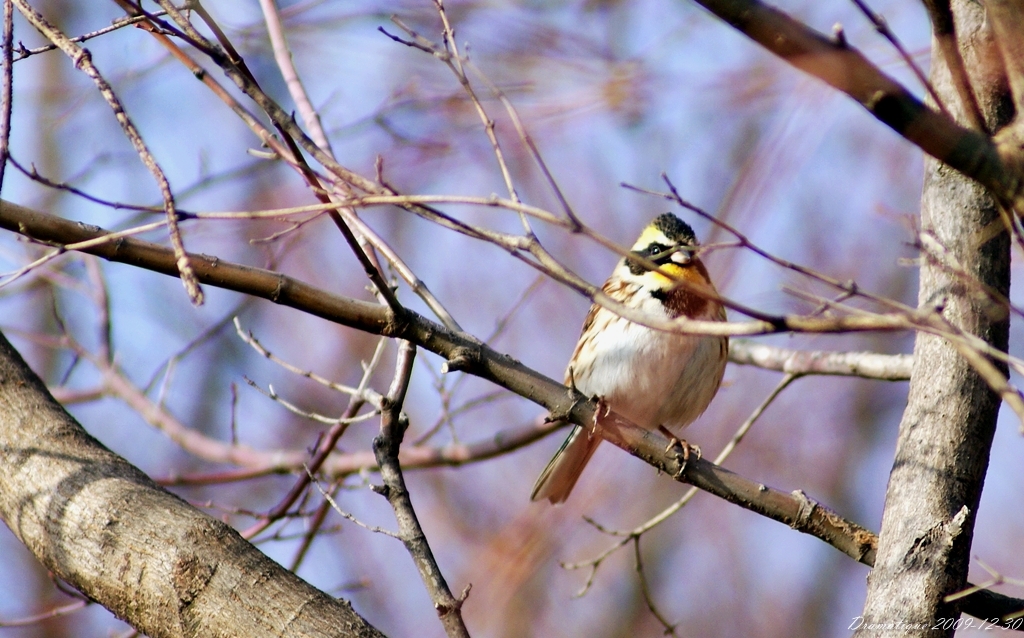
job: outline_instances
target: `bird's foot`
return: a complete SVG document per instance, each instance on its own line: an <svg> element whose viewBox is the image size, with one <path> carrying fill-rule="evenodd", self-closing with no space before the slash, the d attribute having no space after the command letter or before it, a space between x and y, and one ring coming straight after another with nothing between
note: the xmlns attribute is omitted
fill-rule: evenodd
<svg viewBox="0 0 1024 638"><path fill-rule="evenodd" d="M663 426L659 426L659 431L669 438L669 443L665 450L666 453L673 452L676 460L679 464L679 468L673 476L674 479L678 480L682 477L692 454L697 461L701 458L701 451L700 447L696 445L692 445L686 441L675 436L673 433Z"/></svg>
<svg viewBox="0 0 1024 638"><path fill-rule="evenodd" d="M609 415L611 411L610 406L601 396L595 396L594 399L597 403L591 425L590 434L593 437L597 432L600 420L603 419Z"/></svg>

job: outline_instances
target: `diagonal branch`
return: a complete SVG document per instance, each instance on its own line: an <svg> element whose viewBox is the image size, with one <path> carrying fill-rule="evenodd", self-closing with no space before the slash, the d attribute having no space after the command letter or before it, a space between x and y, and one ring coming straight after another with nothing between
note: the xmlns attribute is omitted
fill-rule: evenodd
<svg viewBox="0 0 1024 638"><path fill-rule="evenodd" d="M941 112L948 117L952 117L939 95L918 64L904 47L883 17L875 12L862 0L852 0L855 4L874 26L877 32L890 42L908 67L920 82Z"/></svg>
<svg viewBox="0 0 1024 638"><path fill-rule="evenodd" d="M296 142L297 137L308 150L315 150L314 156L323 157L336 165L332 157L307 137L291 116L272 118L284 142L273 139L262 125L249 116L247 112L175 44L162 31L174 33L214 59L240 87L246 87L250 93L264 99L255 101L265 110L267 104L272 105L280 117L284 110L263 93L254 77L219 27L200 6L196 9L207 21L209 26L225 44L226 50L205 39L171 3L160 0L167 13L185 30L180 31L142 10L141 6L131 0L115 0L131 15L145 14L150 19L139 25L154 35L160 43L187 66L223 100L242 116L244 121L283 159L289 162L303 177L311 188L315 197L325 204L330 203L331 197L302 155ZM376 293L395 315L400 316L405 311L391 288L336 208L328 209L327 213L342 234L350 248L374 286Z"/></svg>
<svg viewBox="0 0 1024 638"><path fill-rule="evenodd" d="M204 283L260 297L366 332L407 340L447 359L449 370L460 370L495 383L576 424L592 425L597 404L484 344L469 334L452 332L410 310L398 322L388 309L379 305L338 296L280 274L205 257L194 256L198 278ZM873 555L873 534L810 501L806 496L787 494L771 489L703 460L691 463L683 474L677 458L666 451L668 440L619 418L602 436L670 475L734 503L814 535L861 562ZM39 239L54 241L54 237L88 238L103 232L95 229L84 229L73 222L48 216L5 202L0 202L0 226ZM115 245L96 245L89 251L106 259L128 263L168 275L175 275L171 250L140 240L126 239ZM988 592L980 592L965 599L962 609L979 618L1001 616L1024 608L1024 602Z"/></svg>
<svg viewBox="0 0 1024 638"><path fill-rule="evenodd" d="M601 437L681 482L687 483L721 498L825 541L845 554L866 565L874 566L878 537L869 530L845 519L809 497L801 490L786 493L745 478L703 459L682 462L667 439L656 431L644 430L612 412L599 421ZM977 618L1003 618L1024 610L1024 600L1015 599L985 590L979 590L961 599L961 610Z"/></svg>
<svg viewBox="0 0 1024 638"><path fill-rule="evenodd" d="M8 341L0 334L0 466L0 517L47 569L151 638L188 636L382 636L354 611L349 603L324 594L268 558L228 526L155 485L144 473L98 443L58 404Z"/></svg>
<svg viewBox="0 0 1024 638"><path fill-rule="evenodd" d="M171 242L175 252L177 270L191 301L196 305L203 304L203 295L186 253L178 225L178 215L175 209L175 203L168 179L150 151L110 85L93 65L89 51L78 45L47 20L24 0L13 0L24 17L45 37L58 47L71 59L75 66L91 78L99 91L113 111L125 135L132 144L143 163L153 176L160 190L164 203Z"/></svg>
<svg viewBox="0 0 1024 638"><path fill-rule="evenodd" d="M1000 198L1015 205L1024 204L1024 177L1013 162L1009 162L992 141L979 132L964 128L949 118L929 108L902 86L883 72L844 41L836 41L810 28L781 11L756 0L695 0L702 6L771 52L798 69L816 77L853 98L879 120L925 152L985 186Z"/></svg>
<svg viewBox="0 0 1024 638"><path fill-rule="evenodd" d="M276 0L259 0L276 62L292 98L313 140L329 154L334 155L330 142L322 126L319 115L308 96L294 63L293 56L288 44L283 24ZM207 18L205 10L197 2L196 4L204 14L204 18L208 24L213 21Z"/></svg>

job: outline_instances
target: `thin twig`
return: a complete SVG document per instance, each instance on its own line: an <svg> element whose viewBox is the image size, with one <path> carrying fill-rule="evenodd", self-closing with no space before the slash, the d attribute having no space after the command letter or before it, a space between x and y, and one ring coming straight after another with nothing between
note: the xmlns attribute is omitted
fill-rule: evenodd
<svg viewBox="0 0 1024 638"><path fill-rule="evenodd" d="M109 362L113 362L114 347L113 342L113 324L111 320L111 310L107 284L98 258L90 256L84 260L86 268L91 284L92 298L97 310L97 318L99 349L99 357Z"/></svg>
<svg viewBox="0 0 1024 638"><path fill-rule="evenodd" d="M526 128L519 115L518 111L504 92L495 84L474 64L467 60L465 64L487 85L494 96L502 103L522 142L529 151L534 160L555 196L570 225L570 232L579 232L583 225L572 208L540 152L534 140Z"/></svg>
<svg viewBox="0 0 1024 638"><path fill-rule="evenodd" d="M394 538L401 540L401 536L397 533L377 526L371 526L361 521L352 514L341 509L333 497L326 491L322 487L308 467L306 472L311 482L317 489L323 498L329 509L334 509L339 515L361 527L375 533L379 533Z"/></svg>
<svg viewBox="0 0 1024 638"><path fill-rule="evenodd" d="M111 25L85 34L69 38L71 42L80 43L138 23L139 22L147 19L145 15L132 17L119 18L113 21ZM31 56L59 49L56 45L51 44L35 48L29 49L19 46L18 55L14 60L16 62ZM154 15L161 16L167 14L164 11L154 12Z"/></svg>
<svg viewBox="0 0 1024 638"><path fill-rule="evenodd" d="M417 347L406 341L401 341L399 345L399 355L394 378L386 397L382 411L380 434L373 440L373 449L379 465L383 485L373 488L387 498L395 513L400 537L414 561L448 637L468 637L469 633L462 618L461 609L464 599L453 596L439 567L419 522L406 486L399 461L399 449L408 425L407 420L401 413L412 370Z"/></svg>
<svg viewBox="0 0 1024 638"><path fill-rule="evenodd" d="M952 274L959 284L972 288L986 297L989 302L998 307L1006 309L1020 317L1024 317L1024 309L1014 305L1008 297L990 285L985 284L979 280L977 276L968 272L957 257L930 231L923 231L918 234L921 252L943 269ZM977 242L977 246L984 245L985 240Z"/></svg>
<svg viewBox="0 0 1024 638"><path fill-rule="evenodd" d="M448 329L461 332L462 328L443 304L438 300L425 283L415 273L392 247L386 242L368 225L360 218L353 207L343 206L338 209L345 221L349 224L378 251L382 253L387 260L409 286L413 293L420 297L427 305L435 315Z"/></svg>
<svg viewBox="0 0 1024 638"><path fill-rule="evenodd" d="M328 500L328 495L314 478L314 484L325 497L312 516L308 519L307 528L301 535L301 541L288 567L289 571L296 573L304 560L314 540L319 537L323 529L323 524L327 515L334 506L333 499ZM341 512L340 508L335 510Z"/></svg>
<svg viewBox="0 0 1024 638"><path fill-rule="evenodd" d="M348 418L335 418L302 409L281 397L270 384L266 391L251 379L244 377L245 383L296 416L318 423L327 425L347 427L354 424L368 420L374 416L373 411Z"/></svg>
<svg viewBox="0 0 1024 638"><path fill-rule="evenodd" d="M56 607L46 611L30 616L13 620L0 620L0 627L21 627L41 624L43 621L59 617L76 612L92 604L92 602L87 600L76 600L76 601L60 607Z"/></svg>
<svg viewBox="0 0 1024 638"><path fill-rule="evenodd" d="M28 21L45 37L57 46L71 59L75 66L90 78L113 111L124 133L157 183L163 199L170 240L176 256L176 264L183 284L190 299L194 305L202 305L203 294L186 252L178 226L178 216L176 212L174 198L168 179L153 156L110 85L103 77L93 63L89 52L74 42L47 20L24 0L12 0Z"/></svg>
<svg viewBox="0 0 1024 638"><path fill-rule="evenodd" d="M634 555L635 567L641 586L641 591L648 609L662 625L665 630L662 635L676 635L676 628L677 624L670 623L659 610L654 602L653 595L650 589L644 569L642 555L640 548L640 537L636 536L632 538L634 549Z"/></svg>
<svg viewBox="0 0 1024 638"><path fill-rule="evenodd" d="M350 396L349 402L343 414L321 439L314 454L306 466L307 472L300 476L287 495L258 522L242 533L245 538L252 538L284 515L309 486L309 474L318 472L331 454L341 437L347 431L348 421L355 416L365 403L363 394L376 368L387 339L379 339L373 358L365 368L357 391ZM240 325L236 320L236 326L240 329Z"/></svg>
<svg viewBox="0 0 1024 638"><path fill-rule="evenodd" d="M238 52L231 44L224 32L198 2L194 2L194 9L215 34L223 49L199 34L184 15L177 11L168 0L158 0L181 30L175 28L165 22L151 18L150 31L158 36L162 35L155 31L158 25L170 30L215 60L241 88L261 106L270 116L284 141L287 152L271 146L274 150L300 173L320 201L326 204L332 199L322 184L319 176L312 170L299 150L297 139L325 165L338 166L332 155L317 145L299 128L291 117L282 118L283 110L265 94ZM375 293L391 310L398 320L404 315L405 309L398 301L395 293L360 245L359 240L336 209L328 209L327 213L344 238L375 288ZM130 11L144 13L140 6L131 0L115 0ZM172 51L178 48L164 36L160 41ZM347 193L351 190L346 182L337 186ZM180 52L179 59L191 61L184 53Z"/></svg>
<svg viewBox="0 0 1024 638"><path fill-rule="evenodd" d="M957 41L955 24L950 7L949 0L924 0L924 5L928 11L933 32L939 53L950 72L955 89L968 123L976 130L985 134L990 133L972 87Z"/></svg>
<svg viewBox="0 0 1024 638"><path fill-rule="evenodd" d="M329 140L323 129L318 113L311 102L295 67L293 57L288 45L283 24L276 0L259 0L276 62L292 98L313 140L326 152L333 155Z"/></svg>
<svg viewBox="0 0 1024 638"><path fill-rule="evenodd" d="M483 126L510 197L515 202L521 201L513 182L510 170L507 165L500 143L497 138L495 121L489 116L482 104L466 73L455 39L455 34L441 0L435 0L435 6L443 24L443 48L439 47L413 30L393 15L391 20L418 44L417 48L430 53L445 64L451 71L470 100ZM521 217L525 232L532 234L531 228L525 218ZM382 32L399 42L408 43L389 34L381 28Z"/></svg>
<svg viewBox="0 0 1024 638"><path fill-rule="evenodd" d="M291 373L310 379L319 384L330 389L352 396L356 396L361 392L360 388L348 386L333 381L311 371L300 368L278 357L262 345L260 341L249 331L243 330L239 319L236 315L232 320L238 337L260 355ZM367 370L376 367L376 362L385 341L379 341Z"/></svg>
<svg viewBox="0 0 1024 638"><path fill-rule="evenodd" d="M91 239L60 246L18 269L9 273L0 273L0 277L6 277L6 281L0 282L0 288L7 286L33 270L54 259L71 251L80 251L87 252L105 244L114 243L130 236L147 232L166 226L166 220L156 222L118 232L105 233Z"/></svg>
<svg viewBox="0 0 1024 638"><path fill-rule="evenodd" d="M513 396L504 391L500 390L477 397L464 403L454 410L450 409L451 401L460 387L470 377L461 374L449 389L445 390L445 381L450 377L446 375L440 375L435 383L442 400L442 414L432 426L414 440L413 445L421 444L430 438L442 427L447 424L451 427L453 441L458 442L452 421L455 416L492 402L500 398ZM502 334L517 311L523 307L528 299L540 286L546 279L539 274L534 280L520 295L510 308L497 322L493 331L484 339L484 343L493 344L494 340Z"/></svg>
<svg viewBox="0 0 1024 638"><path fill-rule="evenodd" d="M862 0L852 0L855 4L874 26L877 32L889 41L932 98L941 112L952 119L952 117L933 86L919 66L903 46L895 34L889 27L887 21L880 15L876 13Z"/></svg>
<svg viewBox="0 0 1024 638"><path fill-rule="evenodd" d="M589 517L585 517L586 521L603 533L622 538L591 559L574 563L562 563L563 568L573 570L586 567L590 569L586 583L576 595L578 597L584 595L593 583L597 571L606 558L614 553L631 540L637 539L642 535L665 521L689 503L700 490L696 487L690 487L681 498L658 514L640 525L628 531L620 531L607 528ZM731 454L771 403L775 400L787 386L801 375L787 374L773 390L737 429L730 441L715 458L713 463L720 466Z"/></svg>
<svg viewBox="0 0 1024 638"><path fill-rule="evenodd" d="M0 194L3 186L10 149L11 120L13 105L13 3L9 0L4 0L2 58L2 87L0 87Z"/></svg>

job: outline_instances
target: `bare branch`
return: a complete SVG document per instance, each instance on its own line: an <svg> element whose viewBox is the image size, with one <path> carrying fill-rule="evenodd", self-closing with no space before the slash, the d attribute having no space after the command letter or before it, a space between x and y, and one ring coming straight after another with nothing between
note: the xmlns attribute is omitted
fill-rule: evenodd
<svg viewBox="0 0 1024 638"><path fill-rule="evenodd" d="M382 534L396 539L401 540L401 536L397 533L380 527L368 525L358 519L352 514L341 509L333 497L326 491L323 488L312 473L307 470L307 473L312 483L320 493L329 509L336 511L340 516L369 531ZM324 508L317 508L319 510Z"/></svg>
<svg viewBox="0 0 1024 638"><path fill-rule="evenodd" d="M260 0L259 4L263 13L275 58L292 98L313 140L326 152L333 155L329 140L322 127L319 116L308 96L296 69L287 41L280 13L275 0Z"/></svg>
<svg viewBox="0 0 1024 638"><path fill-rule="evenodd" d="M167 224L165 220L117 232L104 233L85 240L58 247L26 265L13 272L0 274L0 276L8 278L0 284L0 288L10 284L37 268L70 251L81 250L88 250L106 244L116 243L117 241L130 236L143 233L160 228Z"/></svg>
<svg viewBox="0 0 1024 638"><path fill-rule="evenodd" d="M299 368L279 358L263 346L258 339L254 337L252 333L243 329L237 316L232 319L238 337L256 352L291 373L310 379L323 386L351 396L355 396L366 390L365 385L368 379L368 375L364 373L360 387L356 388L337 383L310 371ZM385 340L380 340L370 363L366 367L367 372L376 369L376 362L382 351ZM379 394L371 390L372 394L362 397L364 401L368 400L379 405L380 398Z"/></svg>
<svg viewBox="0 0 1024 638"><path fill-rule="evenodd" d="M280 274L193 254L191 259L200 281L268 299L280 304L299 308L316 315L373 333L396 336L411 325L437 325L406 309L402 317L395 317L393 312L375 305L339 297ZM717 335L753 335L786 332L810 332L831 333L866 331L890 331L928 328L935 309L915 310L911 312L878 314L862 312L859 316L829 317L792 315L748 322L720 322L689 320L682 317L672 320L659 321L648 314L619 304L591 284L585 284L587 292L593 290L593 300L633 322L657 329L688 334ZM0 226L44 242L58 244L90 241L82 251L113 261L121 261L166 274L166 249L152 243L126 238L113 247L105 238L110 234L95 227L84 228L79 224L50 216L0 200Z"/></svg>
<svg viewBox="0 0 1024 638"><path fill-rule="evenodd" d="M386 498L394 510L399 529L398 534L414 561L448 637L468 637L469 633L462 618L461 609L464 599L453 596L431 550L413 507L410 495L406 486L399 461L399 449L409 422L401 412L409 382L416 350L416 346L406 341L400 341L395 376L382 408L380 433L373 441L373 450L379 466L383 485L373 488Z"/></svg>
<svg viewBox="0 0 1024 638"><path fill-rule="evenodd" d="M504 92L495 84L474 64L467 60L464 64L473 71L489 88L494 96L502 103L522 142L529 151L531 155L557 199L570 224L570 231L577 232L584 226L572 208L542 156L533 138L529 133L521 119L517 110Z"/></svg>
<svg viewBox="0 0 1024 638"><path fill-rule="evenodd" d="M427 286L415 273L392 247L386 242L368 225L360 218L352 206L341 206L338 210L346 222L375 249L380 252L391 265L402 279L406 281L413 293L420 297L447 328L454 331L462 331L461 327L447 309L434 295Z"/></svg>
<svg viewBox="0 0 1024 638"><path fill-rule="evenodd" d="M945 105L924 73L904 47L895 34L889 27L887 21L880 15L876 13L868 6L864 0L852 0L855 4L874 26L877 32L889 41L928 93L942 113L948 117L952 118Z"/></svg>
<svg viewBox="0 0 1024 638"><path fill-rule="evenodd" d="M892 381L908 381L914 355L906 354L887 355L870 352L836 352L799 350L766 345L747 340L733 339L730 343L729 357L731 362L743 365L752 365L766 369L793 374L840 375Z"/></svg>
<svg viewBox="0 0 1024 638"><path fill-rule="evenodd" d="M11 1L4 1L3 35L2 50L2 86L0 86L0 193L2 191L10 150L11 119L13 106L13 5Z"/></svg>
<svg viewBox="0 0 1024 638"><path fill-rule="evenodd" d="M77 43L86 41L138 23L147 19L145 16L138 16L115 19L110 26L99 29L82 35L69 38L71 42ZM56 44L51 44L31 49L28 49L23 46L19 45L18 55L14 59L15 62L19 61L28 57L59 49ZM154 12L154 15L161 16L167 14L164 11Z"/></svg>
<svg viewBox="0 0 1024 638"><path fill-rule="evenodd" d="M521 201L516 190L500 144L495 133L495 122L487 113L466 74L455 38L454 30L450 23L442 2L435 0L435 4L443 25L443 48L439 47L413 30L396 17L392 15L392 21L418 44L418 48L427 52L443 62L455 76L464 91L468 96L483 126L510 197L515 202Z"/></svg>
<svg viewBox="0 0 1024 638"><path fill-rule="evenodd" d="M964 116L969 124L976 130L986 134L990 132L986 124L970 81L957 41L955 24L948 0L924 0L924 4L928 11L938 51L951 74L955 90Z"/></svg>
<svg viewBox="0 0 1024 638"><path fill-rule="evenodd" d="M340 418L321 438L312 457L307 464L303 463L304 472L283 499L253 526L243 532L243 536L250 538L261 532L274 522L283 517L292 506L307 489L312 475L320 470L333 452L338 442L347 430L350 423L366 402L366 392L371 376L375 371L386 341L381 338L370 362L365 368L358 387L350 395L348 405ZM256 347L258 343L250 336L243 336L239 322L235 319L236 328L243 339ZM385 404L382 396L377 407L381 410ZM269 357L270 353L259 347Z"/></svg>
<svg viewBox="0 0 1024 638"><path fill-rule="evenodd" d="M688 483L733 503L821 539L861 563L872 567L875 560L878 537L869 530L843 518L798 490L788 494L759 483L752 482L706 460L690 458L685 464L673 452L668 440L658 432L645 430L612 412L599 422L600 436L620 448L654 466L677 481ZM1024 608L1024 601L1004 596L986 590L973 593L961 601L961 610L977 618L1004 617Z"/></svg>
<svg viewBox="0 0 1024 638"><path fill-rule="evenodd" d="M173 476L164 484L200 484L236 481L269 474L301 473L296 484L285 498L262 518L257 527L246 531L247 537L260 532L286 512L308 486L305 470L319 471L330 477L341 477L378 467L371 452L338 453L333 448L353 418L344 415L356 413L349 407L324 436L312 457L305 449L260 450L235 441L228 442L211 438L184 424L157 402L151 399L110 363L100 358L90 357L103 376L103 388L69 393L57 388L53 392L63 400L84 401L113 396L125 402L188 453L210 462L230 464L242 469L199 478ZM408 446L401 451L400 461L406 469L462 465L489 459L523 447L563 427L560 423L539 422L534 424L499 431L475 443L454 443L439 447L423 445ZM362 401L371 394L371 390L355 388L350 403L362 406ZM89 356L83 350L80 356Z"/></svg>
<svg viewBox="0 0 1024 638"><path fill-rule="evenodd" d="M662 625L664 629L663 635L669 635L676 636L676 627L678 623L670 623L659 609L653 599L643 566L643 560L640 548L640 537L636 536L632 538L634 549L634 563L637 574L641 584L641 590L648 609Z"/></svg>
<svg viewBox="0 0 1024 638"><path fill-rule="evenodd" d="M19 467L19 471L0 472L0 516L24 544L55 575L153 638L182 635L182 627L196 628L203 635L274 635L281 636L340 635L377 636L381 635L353 611L350 605L316 590L242 539L234 530L155 485L145 474L99 444L57 403L5 338L0 337L0 375L5 381L0 412L0 455L4 467Z"/></svg>
<svg viewBox="0 0 1024 638"><path fill-rule="evenodd" d="M516 236L473 228L429 207L421 205L404 205L406 209L428 220L472 237L492 242L508 250L515 257L583 293L595 302L634 322L659 329L689 334L764 334L782 331L883 330L909 329L905 315L828 319L813 318L809 319L773 317L725 299L719 300L727 306L759 320L742 327L722 322L697 322L683 318L654 325L650 317L617 303L592 285L570 272L547 252L532 234ZM193 43L215 60L246 94L261 106L290 143L292 139L315 158L340 180L339 188L347 197L353 188L372 193L391 195L396 194L389 186L375 183L341 166L317 147L279 106L263 93L246 69L209 42L198 40ZM400 316L403 311L391 294L377 282L372 268L366 265L366 271L395 313ZM357 250L349 231L337 213L331 212L332 218L345 235L353 250ZM317 179L303 163L299 168L313 186ZM320 188L314 188L315 194L323 200ZM301 161L296 147L292 156ZM598 241L607 245L607 241L593 235ZM357 254L361 261L366 261L359 250Z"/></svg>
<svg viewBox="0 0 1024 638"><path fill-rule="evenodd" d="M75 66L91 78L99 91L113 111L124 133L135 149L143 163L154 177L163 198L169 234L176 258L176 267L183 284L193 304L202 305L203 295L185 250L178 226L178 219L173 194L166 176L153 156L110 85L102 76L92 62L90 52L75 43L47 20L24 0L12 0L26 19L70 58Z"/></svg>
<svg viewBox="0 0 1024 638"><path fill-rule="evenodd" d="M279 274L238 266L203 256L192 255L192 261L201 280L269 299L372 333L405 338L433 350L440 327L410 311L405 311L400 323L396 323L392 312L355 301L338 298ZM872 330L916 329L938 335L956 343L957 348L973 348L979 355L970 359L988 379L997 380L987 369L983 354L1007 361L1009 357L977 337L956 328L943 320L935 308L906 313L878 315L858 310L858 315L846 317L784 317L775 322L751 322L744 324L685 320L681 318L660 324L641 312L624 310L621 315L643 325L652 325L659 328L699 334L766 334L786 331L837 332ZM51 218L8 203L0 202L0 226L47 241L53 241L57 237L106 237L99 229L86 229L67 221ZM105 242L86 251L116 261L127 261L160 272L168 272L163 248L145 242L125 239L112 250ZM505 375L490 376L494 370L482 365L477 353L486 346L471 337L469 348L441 340L439 353L447 352L449 370L464 370L490 378L504 387L510 387L500 378ZM1004 381L993 386L1024 420L1024 400ZM595 302L602 303L608 295L595 296ZM527 393L527 398L545 402Z"/></svg>
<svg viewBox="0 0 1024 638"><path fill-rule="evenodd" d="M1017 206L1024 203L1024 176L1016 166L1007 164L990 139L978 132L963 128L947 117L928 108L899 84L883 73L858 52L843 42L837 42L815 31L781 11L756 0L695 0L702 6L796 68L820 79L853 98L879 120L925 152L985 186L999 197Z"/></svg>
<svg viewBox="0 0 1024 638"><path fill-rule="evenodd" d="M1011 95L1018 119L1024 111L1024 3L1020 0L985 0L984 5L987 19L993 30L996 42L1001 53L1007 79L1009 83Z"/></svg>
<svg viewBox="0 0 1024 638"><path fill-rule="evenodd" d="M21 618L14 620L0 620L0 627L14 627L34 625L40 623L41 621L73 613L82 609L91 604L89 600L77 600L75 602L27 617Z"/></svg>
<svg viewBox="0 0 1024 638"><path fill-rule="evenodd" d="M564 386L495 351L467 335L453 333L410 311L399 325L393 322L387 309L375 304L339 297L283 275L193 255L197 276L204 282L272 300L351 327L373 333L407 339L447 358L450 369L459 369L480 376L540 404L553 413L561 415L576 424L589 424L593 421L595 403L568 391ZM873 535L803 498L793 497L742 478L707 461L691 461L682 477L696 486L742 506L818 536L854 558L864 561L873 554ZM618 419L602 436L673 476L679 473L678 459L665 452L668 441L659 435L641 429ZM56 237L88 237L103 231L82 228L73 222L44 215L0 201L0 226L51 241ZM127 262L165 274L176 275L173 253L164 247L126 238L113 251L104 244L89 249L103 258ZM432 450L429 460L433 463L463 462L463 452L453 459ZM347 466L351 472L373 463L357 462ZM987 605L999 605L1002 598L984 596ZM986 612L971 608L973 614L983 618Z"/></svg>

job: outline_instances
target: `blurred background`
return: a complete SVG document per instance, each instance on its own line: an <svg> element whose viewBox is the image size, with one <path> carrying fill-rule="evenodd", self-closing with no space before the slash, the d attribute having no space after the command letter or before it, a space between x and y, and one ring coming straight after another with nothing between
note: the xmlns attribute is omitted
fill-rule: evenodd
<svg viewBox="0 0 1024 638"><path fill-rule="evenodd" d="M591 0L564 3L454 0L445 3L463 53L511 99L568 200L587 225L627 247L651 217L671 209L665 201L622 188L622 183L664 191L663 171L686 198L733 225L769 252L903 303L917 304L913 241L921 187L922 155L844 96L796 72L691 2ZM266 302L206 286L206 305L192 307L179 280L69 254L0 289L0 326L91 434L158 480L211 476L234 469L187 453L117 396L100 395L101 374L92 360L104 341L103 294L108 297L114 361L125 378L193 431L263 450L311 448L326 425L291 413L246 380L307 411L337 417L348 398L271 363L244 343L229 322L235 315L277 357L340 383L356 385L378 339ZM587 562L618 541L585 521L584 515L610 529L633 529L678 499L686 489L612 446L603 445L566 506L528 502L533 481L565 436L563 430L516 452L459 467L409 471L406 477L421 521L453 592L473 584L463 614L477 636L656 636L665 630L645 601L630 544L605 558L582 597L591 568L564 569L562 563ZM455 78L438 60L383 36L392 15L438 43L442 26L432 2L307 0L280 3L294 60L342 165L371 177L380 156L386 180L403 193L489 196L507 192L477 115ZM656 609L684 636L843 636L862 607L867 568L815 539L702 493L640 541L644 569ZM129 26L86 43L170 179L180 208L190 211L242 211L315 203L292 169L247 153L260 144L236 116L144 32ZM796 381L769 407L725 467L776 488L802 491L855 522L877 531L907 384L810 376ZM390 243L468 331L546 375L561 379L590 302L493 247L446 231L395 208L372 208L361 217ZM160 205L159 191L90 80L57 51L16 62L12 155L24 168L108 202ZM325 592L350 599L357 611L390 636L444 635L412 562L399 541L352 524L333 512L296 572ZM367 280L328 219L319 219L273 240L287 225L269 221L204 221L183 224L187 249L284 273L337 293L371 300ZM413 440L433 431L429 444L483 442L500 430L527 426L544 415L539 407L474 378L441 374L441 360L421 352L406 405ZM1021 439L1011 413L1001 420L975 538L973 582L988 580L982 563L1008 576L1024 576ZM790 291L831 292L745 251L724 248L706 258L720 292L766 313L809 312L814 306ZM685 435L712 458L782 377L778 373L730 364L717 399ZM71 603L5 527L0 532L0 621L23 619ZM791 1L778 6L822 33L841 23L851 44L920 96L923 91L897 53L851 3ZM274 476L220 484L171 486L174 492L242 530L280 501L296 477ZM153 218L46 186L9 166L2 197L68 219L120 230ZM257 2L218 1L207 6L268 93L292 111ZM526 203L557 211L559 205L497 100L487 99L519 193ZM543 245L574 271L599 286L618 259L597 242L537 223ZM0 633L11 637L130 635L131 630L97 605ZM792 348L910 353L913 334L782 335L759 341ZM926 71L931 33L921 4L880 0L873 4ZM33 5L70 35L92 32L121 16L115 4L41 0ZM388 502L365 487L378 476L348 476L335 496L339 506L368 525L395 528ZM305 522L300 518L276 525L256 538L262 550L286 566L296 557ZM508 211L447 205L443 210L469 223L518 233L520 221ZM0 269L12 272L42 252L6 231L0 237ZM368 452L378 419L352 425L338 446L345 452ZM707 245L731 238L694 214L677 210ZM386 392L396 348L388 343L371 385ZM14 37L30 49L46 43L19 18ZM411 308L432 316L407 287L398 294ZM1020 355L1019 325L1014 325L1010 352ZM195 57L226 85L222 73L196 53ZM166 232L146 236L166 244Z"/></svg>

